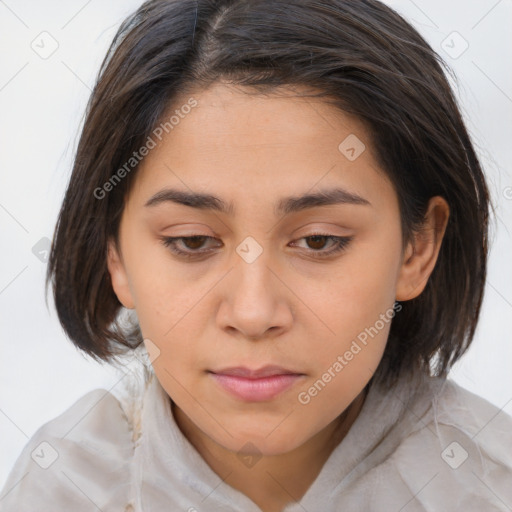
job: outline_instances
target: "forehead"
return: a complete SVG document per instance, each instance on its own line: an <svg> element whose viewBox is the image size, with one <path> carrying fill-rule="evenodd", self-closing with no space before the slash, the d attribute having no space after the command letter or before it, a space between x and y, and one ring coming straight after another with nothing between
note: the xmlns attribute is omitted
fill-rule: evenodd
<svg viewBox="0 0 512 512"><path fill-rule="evenodd" d="M282 88L275 94L255 94L251 91L216 83L207 90L199 90L177 98L164 117L160 126L161 138L140 164L136 179L136 193L146 198L166 185L177 185L184 190L213 192L218 196L229 197L230 202L242 201L246 198L298 195L317 187L342 186L348 191L361 196L375 195L384 201L386 193L395 194L388 179L378 165L367 130L362 122L318 98L301 96L308 91L297 88Z"/></svg>
<svg viewBox="0 0 512 512"><path fill-rule="evenodd" d="M337 151L339 138L345 133L357 132L362 140L368 138L365 128L357 118L342 112L322 99L303 95L313 93L309 88L284 86L270 93L259 94L248 88L230 86L218 83L205 90L195 92L175 100L170 112L179 110L193 97L198 104L172 128L171 138L177 143L186 138L188 151L200 150L215 153L224 147L234 148L254 154L272 151L279 152L294 146L313 151L320 145L324 149L330 148L333 152Z"/></svg>

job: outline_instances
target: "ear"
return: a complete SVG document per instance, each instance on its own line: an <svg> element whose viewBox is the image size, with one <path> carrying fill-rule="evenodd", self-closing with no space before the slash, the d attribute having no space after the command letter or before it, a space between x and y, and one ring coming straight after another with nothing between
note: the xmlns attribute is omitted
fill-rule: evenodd
<svg viewBox="0 0 512 512"><path fill-rule="evenodd" d="M128 309L134 309L135 305L129 285L129 281L123 261L114 241L110 240L108 243L107 258L107 265L111 280L113 289L119 301Z"/></svg>
<svg viewBox="0 0 512 512"><path fill-rule="evenodd" d="M413 240L409 242L404 253L404 257L397 283L396 300L403 301L415 298L422 293L435 266L449 217L449 207L446 201L440 196L435 196L430 199L422 228L414 234Z"/></svg>

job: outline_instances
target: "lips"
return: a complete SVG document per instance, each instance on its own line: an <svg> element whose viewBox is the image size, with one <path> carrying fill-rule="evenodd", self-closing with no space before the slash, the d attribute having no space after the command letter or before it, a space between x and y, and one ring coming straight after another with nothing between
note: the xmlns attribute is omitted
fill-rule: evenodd
<svg viewBox="0 0 512 512"><path fill-rule="evenodd" d="M216 383L226 392L240 400L248 402L262 402L272 400L302 379L306 375L278 366L269 365L258 369L251 369L244 367L235 367L225 368L221 370L208 372Z"/></svg>
<svg viewBox="0 0 512 512"><path fill-rule="evenodd" d="M279 375L288 375L292 374L301 375L300 373L278 366L272 365L268 365L258 369L249 369L245 367L232 367L211 372L220 375L224 375L247 378L248 379L257 379L265 377L269 377Z"/></svg>

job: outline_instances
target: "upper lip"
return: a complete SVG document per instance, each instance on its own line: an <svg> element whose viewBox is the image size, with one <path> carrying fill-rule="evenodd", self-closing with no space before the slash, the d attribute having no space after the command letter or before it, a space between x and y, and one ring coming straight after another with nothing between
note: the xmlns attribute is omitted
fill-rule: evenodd
<svg viewBox="0 0 512 512"><path fill-rule="evenodd" d="M279 375L288 375L290 374L301 375L301 373L278 366L274 365L269 365L256 369L251 369L244 367L230 367L215 371L212 373L219 374L253 379L261 378Z"/></svg>

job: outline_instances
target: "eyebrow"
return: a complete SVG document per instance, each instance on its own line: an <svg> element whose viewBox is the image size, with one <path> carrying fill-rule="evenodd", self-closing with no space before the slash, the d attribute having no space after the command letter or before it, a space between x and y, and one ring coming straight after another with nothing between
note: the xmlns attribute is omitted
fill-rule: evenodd
<svg viewBox="0 0 512 512"><path fill-rule="evenodd" d="M362 197L356 194L340 188L332 188L319 191L298 196L291 196L280 199L277 203L274 210L276 215L285 215L298 212L315 207L336 205L340 204L361 205L372 205L369 201ZM215 196L205 193L184 191L175 189L163 189L155 194L145 203L145 207L153 207L163 203L170 202L203 210L210 210L230 215L234 213L235 209L233 203L225 201Z"/></svg>

